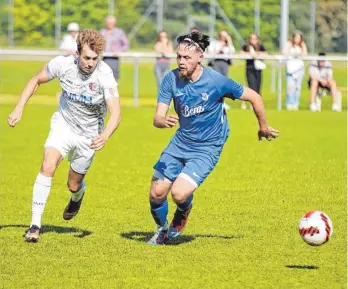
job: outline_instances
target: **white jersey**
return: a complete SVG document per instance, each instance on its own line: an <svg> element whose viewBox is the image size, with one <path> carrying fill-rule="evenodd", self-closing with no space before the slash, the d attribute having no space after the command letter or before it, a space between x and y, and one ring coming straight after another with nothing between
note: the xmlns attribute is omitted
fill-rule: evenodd
<svg viewBox="0 0 348 289"><path fill-rule="evenodd" d="M103 61L99 61L93 73L86 75L80 72L78 66L78 57L71 55L69 56L60 56L56 57L49 62L47 66L47 74L49 79L58 78L62 88L62 92L58 112L61 115L74 133L92 138L104 131L104 120L107 111L106 100L111 98L118 97L117 84L113 76L111 68Z"/></svg>

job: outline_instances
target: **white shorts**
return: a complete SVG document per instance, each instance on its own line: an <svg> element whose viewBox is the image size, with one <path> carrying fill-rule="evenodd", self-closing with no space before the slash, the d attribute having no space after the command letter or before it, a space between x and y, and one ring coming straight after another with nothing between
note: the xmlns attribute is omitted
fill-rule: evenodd
<svg viewBox="0 0 348 289"><path fill-rule="evenodd" d="M46 138L45 148L50 147L56 148L61 154L64 159L67 154L69 154L68 160L69 160L72 169L76 172L85 175L91 165L95 152L94 150L90 148L91 143L92 139L81 135L76 134L70 129L68 125L58 111L52 115L51 122L50 130L47 140Z"/></svg>

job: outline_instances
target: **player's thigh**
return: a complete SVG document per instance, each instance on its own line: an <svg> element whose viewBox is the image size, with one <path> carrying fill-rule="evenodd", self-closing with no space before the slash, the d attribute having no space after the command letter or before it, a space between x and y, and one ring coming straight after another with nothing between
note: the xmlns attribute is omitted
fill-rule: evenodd
<svg viewBox="0 0 348 289"><path fill-rule="evenodd" d="M189 196L193 194L193 192L197 189L198 185L190 178L186 175L180 174L173 184L171 189L172 197L175 203L179 204L184 202Z"/></svg>
<svg viewBox="0 0 348 289"><path fill-rule="evenodd" d="M94 150L90 148L91 140L85 136L75 135L74 138L74 149L72 149L69 153L69 157L70 167L72 171L80 175L85 175L88 171L90 167L91 166L95 155L95 151Z"/></svg>
<svg viewBox="0 0 348 289"><path fill-rule="evenodd" d="M183 201L199 187L204 181L212 171L215 167L219 159L222 150L222 146L209 152L198 154L187 161L182 171L179 175L177 179L173 184L172 189L172 195L175 202L179 203Z"/></svg>
<svg viewBox="0 0 348 289"><path fill-rule="evenodd" d="M150 191L150 196L151 200L160 200L166 197L169 192L171 188L172 183L176 180L178 176L181 172L184 166L183 160L177 158L165 152L163 152L160 158L154 166L154 170L155 170L154 174L155 182L153 180Z"/></svg>
<svg viewBox="0 0 348 289"><path fill-rule="evenodd" d="M53 147L46 147L44 150L43 159L41 167L41 170L40 170L43 175L52 177L54 174L58 166L63 159L61 152L57 149Z"/></svg>
<svg viewBox="0 0 348 289"><path fill-rule="evenodd" d="M44 156L42 165L41 170L44 173L52 174L53 175L56 168L62 160L72 147L69 130L67 127L68 126L57 111L51 118L50 131L45 143L44 148Z"/></svg>

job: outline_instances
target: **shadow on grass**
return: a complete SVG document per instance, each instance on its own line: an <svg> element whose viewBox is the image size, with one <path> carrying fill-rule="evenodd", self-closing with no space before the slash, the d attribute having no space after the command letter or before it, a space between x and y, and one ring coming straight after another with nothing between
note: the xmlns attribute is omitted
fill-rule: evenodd
<svg viewBox="0 0 348 289"><path fill-rule="evenodd" d="M43 225L41 228L41 234L52 232L60 234L66 234L77 233L73 236L79 238L83 238L87 236L92 234L92 232L87 230L83 230L78 228L70 227L66 227L51 225ZM0 225L0 230L6 228L24 228L26 232L29 226L25 225L18 225L11 224L7 225Z"/></svg>
<svg viewBox="0 0 348 289"><path fill-rule="evenodd" d="M318 266L310 265L287 265L284 267L292 269L298 269L311 270L315 270L320 268Z"/></svg>
<svg viewBox="0 0 348 289"><path fill-rule="evenodd" d="M184 243L188 243L193 241L197 238L207 238L228 239L237 239L245 237L241 235L238 235L224 236L209 234L199 234L195 235L186 235L178 236L180 237L173 239L171 239L165 244L171 246L179 245ZM154 232L149 232L134 231L130 232L120 233L121 237L139 242L148 242L150 239L154 234Z"/></svg>

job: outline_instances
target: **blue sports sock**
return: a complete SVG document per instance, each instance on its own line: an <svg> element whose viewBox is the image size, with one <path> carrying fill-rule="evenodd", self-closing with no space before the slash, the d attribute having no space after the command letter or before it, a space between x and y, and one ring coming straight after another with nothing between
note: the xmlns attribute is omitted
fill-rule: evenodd
<svg viewBox="0 0 348 289"><path fill-rule="evenodd" d="M186 210L192 207L193 195L192 193L183 203L179 204L177 204L178 209L182 211L188 211Z"/></svg>
<svg viewBox="0 0 348 289"><path fill-rule="evenodd" d="M157 225L161 226L162 227L166 224L167 220L168 210L168 203L167 199L166 199L159 203L151 202L150 203L151 213Z"/></svg>

